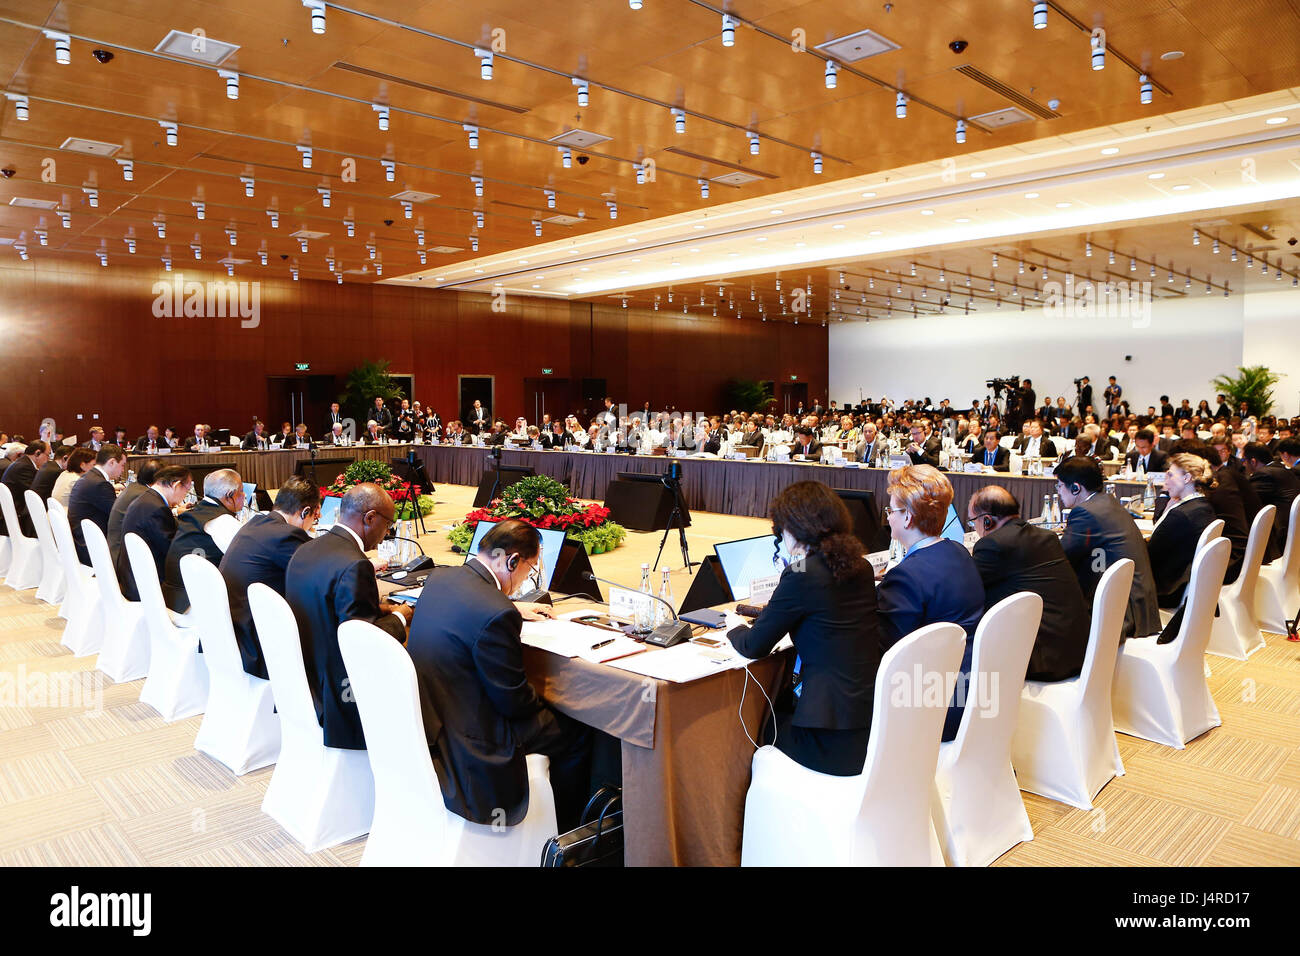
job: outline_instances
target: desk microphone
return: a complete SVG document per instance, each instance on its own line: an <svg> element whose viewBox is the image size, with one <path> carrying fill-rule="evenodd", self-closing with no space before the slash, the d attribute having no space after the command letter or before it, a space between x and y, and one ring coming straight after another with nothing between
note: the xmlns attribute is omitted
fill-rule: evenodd
<svg viewBox="0 0 1300 956"><path fill-rule="evenodd" d="M652 593L638 591L637 594L646 594L666 607L672 616L672 621L664 622L653 629L643 642L648 645L666 648L689 641L691 634L691 624L681 621L676 612L670 604ZM633 590L610 580L600 578L589 571L585 571L583 577L594 582L604 583L611 587L618 587L627 590Z"/></svg>

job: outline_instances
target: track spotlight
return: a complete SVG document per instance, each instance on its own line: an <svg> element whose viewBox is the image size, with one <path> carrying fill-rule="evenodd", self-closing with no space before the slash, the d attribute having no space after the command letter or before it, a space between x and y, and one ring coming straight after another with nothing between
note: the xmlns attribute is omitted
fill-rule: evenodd
<svg viewBox="0 0 1300 956"><path fill-rule="evenodd" d="M172 264L173 260L169 256L165 256L161 258L161 260L165 271L170 272L172 271Z"/></svg>
<svg viewBox="0 0 1300 956"><path fill-rule="evenodd" d="M336 284L343 284L342 274L341 271L336 273Z"/></svg>
<svg viewBox="0 0 1300 956"><path fill-rule="evenodd" d="M331 202L331 189L327 187L317 187L318 194L320 195L322 208L330 208Z"/></svg>
<svg viewBox="0 0 1300 956"><path fill-rule="evenodd" d="M572 77L571 82L577 89L577 103L580 108L586 108L589 103L589 86L588 81L579 77Z"/></svg>
<svg viewBox="0 0 1300 956"><path fill-rule="evenodd" d="M133 160L125 159L117 159L116 161L121 167L124 182L129 182L133 181L134 165Z"/></svg>
<svg viewBox="0 0 1300 956"><path fill-rule="evenodd" d="M377 276L382 276L383 268L382 261L376 261L375 267L375 271Z"/></svg>
<svg viewBox="0 0 1300 956"><path fill-rule="evenodd" d="M378 129L381 131L389 131L390 109L387 105L377 103L373 103L372 108L378 115Z"/></svg>
<svg viewBox="0 0 1300 956"><path fill-rule="evenodd" d="M70 35L52 30L43 30L43 35L48 39L53 40L55 44L56 62L61 65L68 65L71 59L70 52Z"/></svg>
<svg viewBox="0 0 1300 956"><path fill-rule="evenodd" d="M898 91L896 98L896 115L898 119L906 118L907 114L907 107L908 99L905 93Z"/></svg>
<svg viewBox="0 0 1300 956"><path fill-rule="evenodd" d="M271 228L278 229L279 223L279 214L277 210L272 209L268 209L267 214L270 219Z"/></svg>
<svg viewBox="0 0 1300 956"><path fill-rule="evenodd" d="M371 243L367 243L366 248L369 259L375 260L377 255L377 250L375 245Z"/></svg>
<svg viewBox="0 0 1300 956"><path fill-rule="evenodd" d="M760 148L760 138L758 134L752 131L747 133L747 137L749 142L749 151L751 155L758 155Z"/></svg>
<svg viewBox="0 0 1300 956"><path fill-rule="evenodd" d="M48 232L43 229L35 229L34 232L38 239L39 243L42 247L48 246Z"/></svg>
<svg viewBox="0 0 1300 956"><path fill-rule="evenodd" d="M228 276L233 277L234 271L233 263L226 263L226 269Z"/></svg>
<svg viewBox="0 0 1300 956"><path fill-rule="evenodd" d="M259 250L258 253L259 258L259 262L261 266L267 266L267 254L266 250Z"/></svg>
<svg viewBox="0 0 1300 956"><path fill-rule="evenodd" d="M479 198L483 197L484 193L484 181L482 177L476 176L470 176L474 190L475 196Z"/></svg>
<svg viewBox="0 0 1300 956"><path fill-rule="evenodd" d="M479 48L475 48L474 55L480 59L480 70L481 80L490 81L493 77L493 72L494 56L493 51Z"/></svg>
<svg viewBox="0 0 1300 956"><path fill-rule="evenodd" d="M479 240L477 236L470 236L469 241L472 252L478 252L479 248Z"/></svg>
<svg viewBox="0 0 1300 956"><path fill-rule="evenodd" d="M423 247L425 243L425 234L423 229L415 229L414 233L417 242L417 246Z"/></svg>
<svg viewBox="0 0 1300 956"><path fill-rule="evenodd" d="M1090 240L1085 240L1085 257L1092 257L1092 249L1091 245Z"/></svg>
<svg viewBox="0 0 1300 956"><path fill-rule="evenodd" d="M15 115L16 120L21 121L28 121L29 117L29 100L26 95L6 93L6 98L14 103Z"/></svg>
<svg viewBox="0 0 1300 956"><path fill-rule="evenodd" d="M165 220L160 217L152 223L157 229L158 238L162 239L166 239L166 225Z"/></svg>
<svg viewBox="0 0 1300 956"><path fill-rule="evenodd" d="M1136 272L1136 259L1131 257L1130 261L1129 272Z"/></svg>
<svg viewBox="0 0 1300 956"><path fill-rule="evenodd" d="M299 270L295 267L291 267L290 272L292 280L296 282L299 278Z"/></svg>
<svg viewBox="0 0 1300 956"><path fill-rule="evenodd" d="M615 201L607 199L606 204L609 211L609 217L612 221L617 219L617 205Z"/></svg>
<svg viewBox="0 0 1300 956"><path fill-rule="evenodd" d="M83 187L83 191L87 194L89 206L92 208L98 208L98 190L90 187Z"/></svg>
<svg viewBox="0 0 1300 956"><path fill-rule="evenodd" d="M556 208L556 194L554 190L550 189L543 189L544 195L546 200L547 208L552 210Z"/></svg>
<svg viewBox="0 0 1300 956"><path fill-rule="evenodd" d="M381 160L381 164L385 171L385 180L388 182L395 182L395 162L390 160Z"/></svg>
<svg viewBox="0 0 1300 956"><path fill-rule="evenodd" d="M344 221L347 236L351 238L355 237L355 222L350 219Z"/></svg>
<svg viewBox="0 0 1300 956"><path fill-rule="evenodd" d="M248 199L254 197L255 191L255 178L250 176L249 177L241 176L240 181L244 184L245 190L245 195Z"/></svg>
<svg viewBox="0 0 1300 956"><path fill-rule="evenodd" d="M816 151L812 151L811 156L813 163L813 170L814 174L819 175L823 173L823 158L821 153Z"/></svg>
<svg viewBox="0 0 1300 956"><path fill-rule="evenodd" d="M558 147L562 161L562 167L569 170L572 166L572 154L570 149L566 147Z"/></svg>
<svg viewBox="0 0 1300 956"><path fill-rule="evenodd" d="M218 76L226 80L226 94L228 99L233 100L238 100L239 96L239 75L237 72L225 70L217 70Z"/></svg>
<svg viewBox="0 0 1300 956"><path fill-rule="evenodd" d="M202 255L201 244L197 242L190 243L190 248L195 259L196 260L201 260Z"/></svg>
<svg viewBox="0 0 1300 956"><path fill-rule="evenodd" d="M312 159L312 147L308 146L299 145L295 147L301 155L302 168L307 169L311 169Z"/></svg>
<svg viewBox="0 0 1300 956"><path fill-rule="evenodd" d="M421 265L425 265L427 262L427 255L426 251L422 249L417 249L417 255L418 259Z"/></svg>
<svg viewBox="0 0 1300 956"><path fill-rule="evenodd" d="M108 267L108 262L107 253L101 250L96 252L97 257L99 258L100 264L103 267Z"/></svg>
<svg viewBox="0 0 1300 956"><path fill-rule="evenodd" d="M1108 251L1108 265L1115 265L1115 254L1113 250Z"/></svg>
<svg viewBox="0 0 1300 956"><path fill-rule="evenodd" d="M633 163L633 166L637 185L644 185L646 180L644 164L639 163Z"/></svg>
<svg viewBox="0 0 1300 956"><path fill-rule="evenodd" d="M404 218L408 220L413 219L413 203L409 201L402 201L401 203L403 210Z"/></svg>
<svg viewBox="0 0 1300 956"><path fill-rule="evenodd" d="M1106 53L1105 44L1102 34L1098 32L1094 32L1090 38L1091 58L1091 67L1093 71L1099 71L1105 68L1105 57Z"/></svg>
<svg viewBox="0 0 1300 956"><path fill-rule="evenodd" d="M709 198L709 181L703 177L697 180L699 185L701 198L705 199Z"/></svg>
<svg viewBox="0 0 1300 956"><path fill-rule="evenodd" d="M300 251L304 254L308 253L309 246L308 239L300 237L299 240L300 247Z"/></svg>
<svg viewBox="0 0 1300 956"><path fill-rule="evenodd" d="M479 142L479 131L477 126L464 124L463 128L468 135L468 148L478 150Z"/></svg>
<svg viewBox="0 0 1300 956"><path fill-rule="evenodd" d="M474 213L475 224L478 229L483 229L485 225L485 220L484 213L480 210L476 210Z"/></svg>
<svg viewBox="0 0 1300 956"><path fill-rule="evenodd" d="M303 6L307 8L311 11L311 29L314 34L320 35L325 33L325 15L326 3L322 0L302 0Z"/></svg>
<svg viewBox="0 0 1300 956"><path fill-rule="evenodd" d="M722 45L725 47L734 47L736 22L729 14L724 13L722 19Z"/></svg>
<svg viewBox="0 0 1300 956"><path fill-rule="evenodd" d="M835 89L837 85L837 76L839 68L838 64L832 60L827 60L824 76L825 80L825 87L828 89Z"/></svg>
<svg viewBox="0 0 1300 956"><path fill-rule="evenodd" d="M15 244L14 248L22 261L29 261L29 256L25 246Z"/></svg>
<svg viewBox="0 0 1300 956"><path fill-rule="evenodd" d="M1035 29L1039 30L1047 28L1048 8L1048 2L1035 2L1033 9L1033 25Z"/></svg>
<svg viewBox="0 0 1300 956"><path fill-rule="evenodd" d="M165 140L168 146L173 147L177 146L178 142L178 124L166 121L159 121L159 124L165 132Z"/></svg>
<svg viewBox="0 0 1300 956"><path fill-rule="evenodd" d="M675 131L678 134L684 134L686 130L686 115L684 109L678 108L671 108L670 112L674 119Z"/></svg>
<svg viewBox="0 0 1300 956"><path fill-rule="evenodd" d="M233 227L228 227L224 230L229 238L229 242L232 247L237 245L237 230Z"/></svg>
<svg viewBox="0 0 1300 956"><path fill-rule="evenodd" d="M1212 253L1217 255L1220 251L1220 246L1219 241L1216 236L1212 242Z"/></svg>
<svg viewBox="0 0 1300 956"><path fill-rule="evenodd" d="M1192 242L1193 246L1199 246L1200 242L1200 235L1198 229L1193 229L1192 236Z"/></svg>
<svg viewBox="0 0 1300 956"><path fill-rule="evenodd" d="M1153 99L1153 85L1150 80L1148 75L1142 74L1140 77L1140 103L1143 105L1148 105L1152 103Z"/></svg>
<svg viewBox="0 0 1300 956"><path fill-rule="evenodd" d="M1234 247L1232 247L1230 253L1230 261L1234 263L1238 261L1238 250Z"/></svg>
<svg viewBox="0 0 1300 956"><path fill-rule="evenodd" d="M955 140L957 144L964 144L966 141L966 124L964 120L959 119L956 124Z"/></svg>
<svg viewBox="0 0 1300 956"><path fill-rule="evenodd" d="M192 200L191 204L195 209L196 218L199 220L204 220L206 208L204 202L195 200Z"/></svg>
<svg viewBox="0 0 1300 956"><path fill-rule="evenodd" d="M69 211L59 209L61 210L57 210L63 228L70 228L71 222L71 216Z"/></svg>
<svg viewBox="0 0 1300 956"><path fill-rule="evenodd" d="M542 224L540 220L535 219L531 221L534 231L535 237L541 237L542 233Z"/></svg>

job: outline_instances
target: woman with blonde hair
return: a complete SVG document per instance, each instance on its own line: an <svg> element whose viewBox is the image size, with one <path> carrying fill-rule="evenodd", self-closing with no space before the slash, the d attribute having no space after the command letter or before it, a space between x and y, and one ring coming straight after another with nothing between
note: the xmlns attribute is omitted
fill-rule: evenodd
<svg viewBox="0 0 1300 956"><path fill-rule="evenodd" d="M961 719L971 664L974 633L984 610L985 592L978 568L963 543L942 537L953 499L953 488L945 475L930 465L910 465L891 471L886 489L890 499L884 513L893 538L906 550L903 559L885 575L877 590L882 636L882 652L918 628L937 622L958 623L966 632L966 642L957 689L945 723L942 740L953 740Z"/></svg>
<svg viewBox="0 0 1300 956"><path fill-rule="evenodd" d="M1167 465L1164 489L1169 497L1169 503L1159 517L1147 545L1160 608L1175 609L1182 603L1198 541L1205 528L1216 519L1214 508L1205 496L1216 484L1212 467L1203 457L1187 453L1178 453L1171 456Z"/></svg>

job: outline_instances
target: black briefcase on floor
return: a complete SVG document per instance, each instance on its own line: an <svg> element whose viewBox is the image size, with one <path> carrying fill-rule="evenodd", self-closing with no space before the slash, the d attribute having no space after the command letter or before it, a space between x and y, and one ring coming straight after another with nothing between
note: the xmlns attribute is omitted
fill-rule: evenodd
<svg viewBox="0 0 1300 956"><path fill-rule="evenodd" d="M621 797L619 788L603 787L591 799L583 812L580 827L549 839L543 848L541 867L548 868L589 867L622 867L624 863L624 842Z"/></svg>

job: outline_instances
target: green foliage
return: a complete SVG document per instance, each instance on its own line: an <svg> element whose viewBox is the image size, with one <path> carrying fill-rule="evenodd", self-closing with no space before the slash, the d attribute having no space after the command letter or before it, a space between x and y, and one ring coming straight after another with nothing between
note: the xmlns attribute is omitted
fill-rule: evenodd
<svg viewBox="0 0 1300 956"><path fill-rule="evenodd" d="M1264 366L1238 367L1238 376L1220 375L1210 382L1217 392L1225 395L1232 409L1235 413L1243 401L1247 403L1249 413L1256 416L1268 415L1274 406L1273 387L1281 378Z"/></svg>
<svg viewBox="0 0 1300 956"><path fill-rule="evenodd" d="M536 475L524 478L507 487L500 495L502 501L510 503L518 499L526 503L526 511L534 517L540 517L545 514L563 510L570 501L568 490L564 485L554 479L544 475Z"/></svg>
<svg viewBox="0 0 1300 956"><path fill-rule="evenodd" d="M764 411L773 398L771 388L760 381L735 379L727 382L725 389L727 408L745 412Z"/></svg>
<svg viewBox="0 0 1300 956"><path fill-rule="evenodd" d="M373 362L365 362L353 369L348 375L344 392L338 397L344 415L354 418L357 424L356 433L361 434L369 417L369 411L376 396L382 397L387 405L399 404L401 399L405 397L403 390L392 381L389 375L389 360L380 360Z"/></svg>
<svg viewBox="0 0 1300 956"><path fill-rule="evenodd" d="M413 519L412 509L409 501L396 502L395 513L396 520L400 521ZM420 514L426 517L432 514L434 510L434 498L429 495L420 495L418 499Z"/></svg>
<svg viewBox="0 0 1300 956"><path fill-rule="evenodd" d="M472 541L476 525L466 521L454 525L447 533L448 543L463 552L469 547Z"/></svg>
<svg viewBox="0 0 1300 956"><path fill-rule="evenodd" d="M373 482L382 486L392 475L391 466L383 461L375 459L360 459L348 466L343 475L344 483L349 487L356 484L366 482Z"/></svg>

